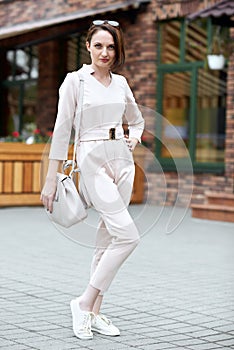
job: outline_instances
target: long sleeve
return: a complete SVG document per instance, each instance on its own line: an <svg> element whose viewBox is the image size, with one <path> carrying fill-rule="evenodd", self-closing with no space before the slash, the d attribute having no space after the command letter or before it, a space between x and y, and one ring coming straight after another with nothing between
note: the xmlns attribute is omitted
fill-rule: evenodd
<svg viewBox="0 0 234 350"><path fill-rule="evenodd" d="M129 138L137 138L140 142L141 140L141 136L143 132L145 123L140 110L139 109L132 92L126 80L125 79L126 85L126 107L124 116L128 124L129 134Z"/></svg>
<svg viewBox="0 0 234 350"><path fill-rule="evenodd" d="M68 73L66 77L59 90L59 96L58 109L57 116L55 124L50 152L49 157L50 159L65 160L67 159L70 138L76 110L78 92L79 88L79 80L76 75L78 73L74 72L72 73Z"/></svg>

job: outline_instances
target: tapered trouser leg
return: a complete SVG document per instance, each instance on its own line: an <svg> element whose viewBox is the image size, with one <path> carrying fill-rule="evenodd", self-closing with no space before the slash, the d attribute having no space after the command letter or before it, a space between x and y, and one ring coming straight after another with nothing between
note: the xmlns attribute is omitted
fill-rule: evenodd
<svg viewBox="0 0 234 350"><path fill-rule="evenodd" d="M127 209L130 200L134 175L134 164L131 158L127 156L120 157L114 159L109 156L109 161L99 165L91 177L87 172L84 179L86 188L88 188L91 201L93 205L100 214L101 218L97 233L96 242L96 247L91 266L91 273L90 284L101 291L100 294L103 294L109 287L116 274L123 263L135 248L139 241L139 236L138 231Z"/></svg>
<svg viewBox="0 0 234 350"><path fill-rule="evenodd" d="M90 280L90 284L94 287L100 290L102 295L107 290L116 274L123 263L135 248L139 241L139 237L138 232L127 211L125 212L118 213L105 216L103 219L108 228L98 232L98 236L97 244L92 264L92 274ZM114 232L118 229L118 236ZM121 226L118 224L121 223Z"/></svg>
<svg viewBox="0 0 234 350"><path fill-rule="evenodd" d="M112 237L109 233L102 218L99 221L99 223L96 235L95 250L93 256L92 263L91 261L90 278L91 278L94 273L99 262L100 261L103 254L107 248L111 243L112 239Z"/></svg>

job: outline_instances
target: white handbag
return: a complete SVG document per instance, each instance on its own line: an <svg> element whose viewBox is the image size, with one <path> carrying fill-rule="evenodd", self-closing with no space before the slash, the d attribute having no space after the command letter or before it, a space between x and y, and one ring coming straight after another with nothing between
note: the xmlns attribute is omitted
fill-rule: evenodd
<svg viewBox="0 0 234 350"><path fill-rule="evenodd" d="M80 89L78 105L77 114L79 114L77 119L78 121L78 125L76 125L75 136L75 140L73 148L73 160L66 161L63 167L63 171L72 165L72 169L68 176L64 173L57 173L57 188L54 201L53 202L53 211L49 214L52 221L66 228L78 223L83 220L87 217L87 206L83 199L80 195L76 187L74 180L74 174L80 171L76 166L76 151L78 143L79 135L80 122L83 102L84 82L83 78L79 74L80 84Z"/></svg>

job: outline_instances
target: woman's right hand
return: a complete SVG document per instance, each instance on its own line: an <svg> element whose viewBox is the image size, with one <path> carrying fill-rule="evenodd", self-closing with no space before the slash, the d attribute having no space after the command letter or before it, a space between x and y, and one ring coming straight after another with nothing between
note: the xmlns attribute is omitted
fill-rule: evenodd
<svg viewBox="0 0 234 350"><path fill-rule="evenodd" d="M55 197L57 187L56 176L58 168L62 163L62 161L52 159L49 162L48 170L45 183L43 188L41 194L40 200L42 201L45 208L51 213L52 213L53 207L53 201Z"/></svg>
<svg viewBox="0 0 234 350"><path fill-rule="evenodd" d="M44 186L41 193L40 199L45 207L51 214L53 210L53 201L55 197L57 185L56 181L56 177L55 179L47 178L49 179L46 179Z"/></svg>

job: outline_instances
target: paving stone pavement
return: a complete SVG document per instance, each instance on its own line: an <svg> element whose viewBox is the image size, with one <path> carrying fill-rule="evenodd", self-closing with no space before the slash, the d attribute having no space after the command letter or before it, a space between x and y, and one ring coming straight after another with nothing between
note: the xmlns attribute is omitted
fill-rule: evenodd
<svg viewBox="0 0 234 350"><path fill-rule="evenodd" d="M189 210L175 231L170 234L166 234L166 227L172 208L149 207L142 213L143 205L129 207L140 228L145 232L153 218L160 217L148 232L144 234L138 247L120 270L105 298L103 311L121 329L121 337L109 337L95 334L93 340L82 341L73 336L69 303L72 298L80 294L88 281L90 263L93 249L87 246L92 244L94 230L91 225L95 226L97 215L93 210L89 214L89 224L82 222L68 238L50 223L43 209L39 207L3 208L0 212L0 350L70 350L74 349L105 350L125 350L139 349L143 350L186 349L193 350L234 349L234 224L193 219ZM176 216L182 215L181 209L176 209ZM80 245L75 242L76 237L80 237Z"/></svg>

